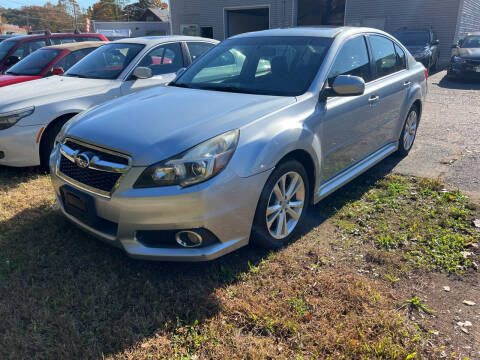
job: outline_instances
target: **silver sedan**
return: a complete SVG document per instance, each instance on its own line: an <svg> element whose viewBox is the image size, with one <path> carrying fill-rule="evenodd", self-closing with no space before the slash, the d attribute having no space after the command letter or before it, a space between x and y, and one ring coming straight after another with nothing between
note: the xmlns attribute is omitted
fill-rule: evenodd
<svg viewBox="0 0 480 360"><path fill-rule="evenodd" d="M228 39L202 56L168 86L148 90L105 103L70 120L60 132L50 159L52 178L60 208L66 217L88 232L109 243L118 246L134 258L182 261L211 260L253 242L261 247L278 248L294 239L309 207L391 154L407 155L414 142L427 90L425 70L396 39L381 31L365 28L296 28L271 30L241 35Z"/></svg>

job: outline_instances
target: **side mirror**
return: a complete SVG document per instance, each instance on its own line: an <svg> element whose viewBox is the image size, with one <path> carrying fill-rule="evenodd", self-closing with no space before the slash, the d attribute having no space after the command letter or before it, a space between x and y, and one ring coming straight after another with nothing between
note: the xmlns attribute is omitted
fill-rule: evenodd
<svg viewBox="0 0 480 360"><path fill-rule="evenodd" d="M432 45L439 45L440 43L440 42L437 38L437 40L432 41Z"/></svg>
<svg viewBox="0 0 480 360"><path fill-rule="evenodd" d="M133 75L138 79L147 79L152 77L153 75L152 70L148 67L138 67L134 70Z"/></svg>
<svg viewBox="0 0 480 360"><path fill-rule="evenodd" d="M461 40L458 40L457 46L460 47L461 47L463 43L463 39L459 39Z"/></svg>
<svg viewBox="0 0 480 360"><path fill-rule="evenodd" d="M55 67L57 68L53 68L52 73L52 75L63 75L64 73L64 69L61 67Z"/></svg>
<svg viewBox="0 0 480 360"><path fill-rule="evenodd" d="M176 73L177 78L178 77L184 73L186 69L187 68L182 67L184 68L180 68Z"/></svg>
<svg viewBox="0 0 480 360"><path fill-rule="evenodd" d="M20 57L12 55L5 60L5 65L6 67L10 67L14 65L15 64L20 61Z"/></svg>
<svg viewBox="0 0 480 360"><path fill-rule="evenodd" d="M332 85L332 89L335 95L340 96L355 96L364 94L365 90L365 81L361 77L346 75L338 75Z"/></svg>

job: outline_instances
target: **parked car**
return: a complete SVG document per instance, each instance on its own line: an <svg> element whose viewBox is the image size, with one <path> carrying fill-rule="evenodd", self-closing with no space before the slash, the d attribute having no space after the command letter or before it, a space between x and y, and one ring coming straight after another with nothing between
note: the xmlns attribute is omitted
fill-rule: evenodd
<svg viewBox="0 0 480 360"><path fill-rule="evenodd" d="M29 55L9 69L4 75L0 75L0 87L38 79L54 75L61 75L85 56L107 42L89 41L89 42L69 43L60 45L48 46L40 49Z"/></svg>
<svg viewBox="0 0 480 360"><path fill-rule="evenodd" d="M440 55L439 44L440 43L435 33L430 30L400 30L393 34L410 52L414 56L416 60L424 64L425 67L430 71L436 69Z"/></svg>
<svg viewBox="0 0 480 360"><path fill-rule="evenodd" d="M0 35L0 42L1 42L5 40L15 36L16 35L6 34L2 34L4 35Z"/></svg>
<svg viewBox="0 0 480 360"><path fill-rule="evenodd" d="M48 161L55 137L65 122L77 114L105 101L151 87L163 85L174 79L176 71L189 65L195 57L216 45L219 41L194 37L174 36L125 39L108 43L95 50L69 69L63 76L55 76L0 88L0 165L19 166L30 166L41 165L48 168ZM153 59L163 58L162 63L154 63Z"/></svg>
<svg viewBox="0 0 480 360"><path fill-rule="evenodd" d="M15 36L0 43L0 74L4 73L9 68L28 55L36 50L49 45L55 45L65 43L88 41L107 41L108 39L101 34L89 33L54 33L46 32L43 34L38 34Z"/></svg>
<svg viewBox="0 0 480 360"><path fill-rule="evenodd" d="M378 30L362 28L290 28L264 31L239 35L226 40L200 58L168 85L107 102L69 121L58 136L50 161L52 180L61 211L74 223L108 243L124 249L131 257L146 259L193 261L213 259L246 245L251 237L254 244L274 248L281 247L294 237L304 219L309 204L317 202L390 154L408 155L414 142L427 90L426 71L396 39ZM233 52L239 52L246 56L240 73L224 66L222 58ZM203 73L212 73L212 67L218 67L215 80L209 80ZM271 69L265 72L267 62Z"/></svg>
<svg viewBox="0 0 480 360"><path fill-rule="evenodd" d="M480 32L468 34L464 39L460 40L458 44L453 46L454 52L446 75L450 78L480 79Z"/></svg>

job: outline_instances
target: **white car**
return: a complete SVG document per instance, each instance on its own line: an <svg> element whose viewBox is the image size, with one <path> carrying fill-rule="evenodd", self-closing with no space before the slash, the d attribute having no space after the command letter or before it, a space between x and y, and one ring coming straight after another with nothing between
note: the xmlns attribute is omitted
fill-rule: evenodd
<svg viewBox="0 0 480 360"><path fill-rule="evenodd" d="M177 71L188 66L198 57L218 43L216 40L196 37L175 36L124 39L106 44L85 57L62 76L55 76L15 85L0 89L0 165L23 167L40 165L44 168L48 167L48 160L56 136L65 122L74 116L92 107L111 99L152 87L166 84L175 78Z"/></svg>

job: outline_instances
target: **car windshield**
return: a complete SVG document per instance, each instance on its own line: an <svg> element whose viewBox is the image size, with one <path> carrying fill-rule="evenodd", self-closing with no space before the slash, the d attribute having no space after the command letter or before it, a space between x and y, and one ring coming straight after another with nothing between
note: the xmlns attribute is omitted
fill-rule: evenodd
<svg viewBox="0 0 480 360"><path fill-rule="evenodd" d="M332 42L332 38L308 37L251 37L235 38L227 40L211 50L190 66L171 86L175 86L209 90L257 94L288 96L299 96L307 91L319 69Z"/></svg>
<svg viewBox="0 0 480 360"><path fill-rule="evenodd" d="M55 58L59 56L62 52L61 50L47 49L40 49L34 52L16 64L7 71L6 74L11 75L22 75L39 76L46 66L50 64Z"/></svg>
<svg viewBox="0 0 480 360"><path fill-rule="evenodd" d="M9 40L5 40L0 43L0 61L3 60L8 53L18 42L18 41Z"/></svg>
<svg viewBox="0 0 480 360"><path fill-rule="evenodd" d="M406 46L424 46L429 43L430 43L430 33L427 31L401 31L403 32L398 32L393 35L402 43Z"/></svg>
<svg viewBox="0 0 480 360"><path fill-rule="evenodd" d="M470 36L466 38L465 39L462 44L461 47L464 48L480 48L480 35L478 36Z"/></svg>
<svg viewBox="0 0 480 360"><path fill-rule="evenodd" d="M81 60L66 72L65 76L98 79L116 79L144 47L144 45L140 44L119 43L113 44L114 43L104 45L97 49Z"/></svg>

